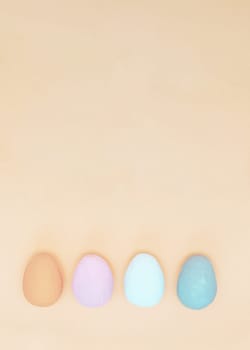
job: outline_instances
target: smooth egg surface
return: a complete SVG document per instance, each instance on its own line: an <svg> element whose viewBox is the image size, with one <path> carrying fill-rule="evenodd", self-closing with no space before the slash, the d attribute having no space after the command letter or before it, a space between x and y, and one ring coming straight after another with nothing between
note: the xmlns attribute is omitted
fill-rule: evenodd
<svg viewBox="0 0 250 350"><path fill-rule="evenodd" d="M59 298L62 293L63 287L63 277L58 262L55 257L47 253L41 253L34 255L28 263L24 273L23 280L23 292L25 297L30 304L43 307L49 306L55 303Z"/></svg>
<svg viewBox="0 0 250 350"><path fill-rule="evenodd" d="M88 254L83 257L78 264L74 272L73 281L72 286L74 295L80 304L86 307L100 307L108 303L111 298L113 293L114 281L113 274L111 269L108 263L105 259L100 256L93 254Z"/></svg>
<svg viewBox="0 0 250 350"><path fill-rule="evenodd" d="M127 299L130 303L140 307L151 307L157 305L161 300L163 296L165 288L165 279L163 271L159 263L155 257L149 254L145 253L140 253L133 258L129 264L125 274L124 282L124 286L125 294Z"/></svg>

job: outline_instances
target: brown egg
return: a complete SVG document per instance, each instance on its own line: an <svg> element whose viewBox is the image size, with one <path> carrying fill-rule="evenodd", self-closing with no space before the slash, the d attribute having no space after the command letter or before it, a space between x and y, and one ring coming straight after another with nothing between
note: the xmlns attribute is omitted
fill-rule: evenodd
<svg viewBox="0 0 250 350"><path fill-rule="evenodd" d="M59 298L62 292L63 288L63 277L61 272L60 267L56 259L51 255L47 253L39 253L32 257L27 266L24 273L23 280L23 291L24 295L28 302L34 305L44 307L49 306L55 303Z"/></svg>

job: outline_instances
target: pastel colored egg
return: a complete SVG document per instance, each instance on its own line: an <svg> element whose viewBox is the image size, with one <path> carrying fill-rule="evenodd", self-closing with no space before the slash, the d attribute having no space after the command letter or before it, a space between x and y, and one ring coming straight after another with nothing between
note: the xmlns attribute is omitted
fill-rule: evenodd
<svg viewBox="0 0 250 350"><path fill-rule="evenodd" d="M183 265L178 279L177 292L179 298L183 305L189 308L197 310L204 308L211 304L215 298L217 293L217 283L215 274L213 266L211 262L207 257L200 255L194 255L187 259Z"/></svg>
<svg viewBox="0 0 250 350"><path fill-rule="evenodd" d="M113 293L114 283L113 275L110 267L106 260L99 256L94 254L90 254L83 257L78 264L76 268L74 273L72 286L74 295L80 304L87 307L99 307L105 305L111 298Z"/></svg>
<svg viewBox="0 0 250 350"><path fill-rule="evenodd" d="M24 295L28 302L32 304L32 305L44 307L49 306L55 303L59 298L62 292L63 288L63 279L61 271L58 263L56 259L51 255L47 253L41 253L34 255L28 263L24 273L23 280L23 291Z"/></svg>
<svg viewBox="0 0 250 350"><path fill-rule="evenodd" d="M155 257L149 254L144 253L140 253L133 258L130 263L125 274L124 282L124 286L125 294L127 299L130 303L140 307L151 307L159 303L163 296L165 288L165 283L164 274L161 267L159 263Z"/></svg>

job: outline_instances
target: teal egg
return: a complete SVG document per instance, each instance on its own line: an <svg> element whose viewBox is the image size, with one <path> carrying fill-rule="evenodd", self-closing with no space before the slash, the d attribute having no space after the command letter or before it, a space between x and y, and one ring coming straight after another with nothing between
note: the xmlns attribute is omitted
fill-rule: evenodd
<svg viewBox="0 0 250 350"><path fill-rule="evenodd" d="M142 253L135 256L131 261L129 265L125 274L124 283L125 294L128 301L133 304L140 307L151 307L159 303L163 296L165 288L165 283L164 274L160 265L156 258L149 254Z"/></svg>
<svg viewBox="0 0 250 350"><path fill-rule="evenodd" d="M204 308L211 304L215 298L217 293L217 283L215 274L213 266L211 262L207 257L200 255L194 255L187 259L183 265L178 279L177 292L179 298L183 305L189 308L197 310Z"/></svg>

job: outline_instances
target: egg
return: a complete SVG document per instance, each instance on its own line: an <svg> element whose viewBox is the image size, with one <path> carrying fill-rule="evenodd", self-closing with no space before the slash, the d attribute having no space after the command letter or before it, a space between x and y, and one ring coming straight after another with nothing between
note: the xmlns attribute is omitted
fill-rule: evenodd
<svg viewBox="0 0 250 350"><path fill-rule="evenodd" d="M213 302L216 296L217 292L217 284L215 272L211 261L206 256L200 255L193 255L187 259L183 265L178 278L177 293L180 300L183 305L191 309L197 310L202 309L206 307Z"/></svg>
<svg viewBox="0 0 250 350"><path fill-rule="evenodd" d="M23 277L23 292L26 299L29 303L36 306L45 307L49 306L53 304L58 300L62 293L63 287L63 278L61 270L58 262L55 257L50 254L46 253L38 253L31 258L26 267Z"/></svg>
<svg viewBox="0 0 250 350"><path fill-rule="evenodd" d="M113 291L114 284L114 280L112 271L107 261L102 257L98 255L92 254L88 254L83 257L79 262L74 272L73 280L72 285L73 292L76 299L81 305L92 308L95 307L100 307L104 305L111 299Z"/></svg>
<svg viewBox="0 0 250 350"><path fill-rule="evenodd" d="M160 302L163 296L165 288L165 281L164 274L161 267L159 263L155 257L149 254L144 253L140 253L135 256L130 263L126 271L124 281L124 286L125 294L127 299L130 303L140 307L150 307L154 306Z"/></svg>

